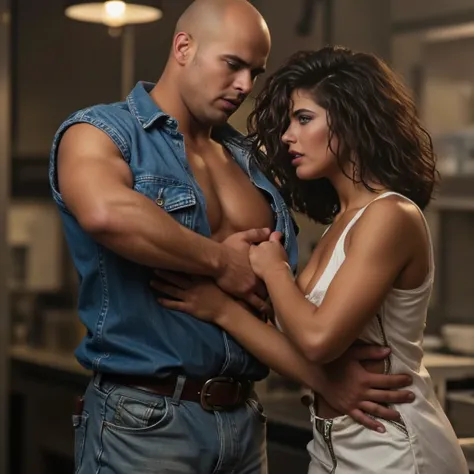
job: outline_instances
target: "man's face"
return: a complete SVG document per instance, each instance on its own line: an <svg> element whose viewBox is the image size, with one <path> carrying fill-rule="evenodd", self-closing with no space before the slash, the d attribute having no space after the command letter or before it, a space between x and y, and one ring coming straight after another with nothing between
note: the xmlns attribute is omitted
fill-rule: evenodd
<svg viewBox="0 0 474 474"><path fill-rule="evenodd" d="M217 36L198 46L192 58L183 71L184 99L193 116L201 122L211 125L215 125L226 122L229 118L238 108L251 91L258 76L264 72L270 48L270 42L261 31L252 34L245 26L232 25L228 28L222 27L222 32Z"/></svg>

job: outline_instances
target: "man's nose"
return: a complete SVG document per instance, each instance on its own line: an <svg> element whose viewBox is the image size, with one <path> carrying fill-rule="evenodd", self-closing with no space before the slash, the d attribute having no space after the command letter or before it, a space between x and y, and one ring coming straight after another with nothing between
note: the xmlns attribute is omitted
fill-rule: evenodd
<svg viewBox="0 0 474 474"><path fill-rule="evenodd" d="M254 81L249 71L243 70L239 76L237 80L236 87L239 91L242 94L246 96L251 92L254 84Z"/></svg>

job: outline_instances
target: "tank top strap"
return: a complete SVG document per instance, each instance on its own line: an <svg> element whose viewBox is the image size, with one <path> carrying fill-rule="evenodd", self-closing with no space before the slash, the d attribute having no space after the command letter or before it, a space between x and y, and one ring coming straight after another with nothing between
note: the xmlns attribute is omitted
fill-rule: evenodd
<svg viewBox="0 0 474 474"><path fill-rule="evenodd" d="M348 224L342 233L335 247L335 251L339 252L344 251L345 238L351 229L360 218L367 208L374 202L380 199L395 195L400 197L414 205L417 209L422 217L427 234L429 245L430 261L429 276L432 277L434 273L435 265L434 251L431 234L428 223L423 212L416 203L407 197L399 193L391 191L388 191L375 198L358 211L356 214Z"/></svg>

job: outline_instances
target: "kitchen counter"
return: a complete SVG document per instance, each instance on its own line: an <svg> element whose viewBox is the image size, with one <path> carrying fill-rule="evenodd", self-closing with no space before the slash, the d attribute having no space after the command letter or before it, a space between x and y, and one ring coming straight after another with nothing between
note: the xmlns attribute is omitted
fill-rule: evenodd
<svg viewBox="0 0 474 474"><path fill-rule="evenodd" d="M474 357L438 353L426 352L423 359L425 367L429 370L431 376L447 376L456 378L473 377L474 375Z"/></svg>
<svg viewBox="0 0 474 474"><path fill-rule="evenodd" d="M26 345L15 345L10 347L10 354L13 359L34 363L60 369L81 373L89 373L77 361L73 354L50 351L46 349L36 348ZM437 375L459 377L470 377L474 376L474 357L462 356L431 352L426 352L424 356L424 363L432 376Z"/></svg>
<svg viewBox="0 0 474 474"><path fill-rule="evenodd" d="M447 381L474 378L474 357L469 357L426 352L424 358L424 363L432 378L443 406L445 401L445 390ZM89 376L90 372L82 367L77 361L73 354L56 352L24 345L11 346L9 353L12 360L40 366L59 371L78 375ZM280 401L285 405L296 405L299 414L294 421L296 427L302 427L301 419L303 414L307 417L307 410L300 402L299 394L282 394L274 396L269 394L267 403L280 407ZM275 411L275 418L289 422L292 417L285 409Z"/></svg>
<svg viewBox="0 0 474 474"><path fill-rule="evenodd" d="M433 353L427 352L424 356L424 364L431 376L439 401L444 409L446 406L446 387L448 381L460 380L474 378L474 357L461 356L457 355L450 355L439 353Z"/></svg>
<svg viewBox="0 0 474 474"><path fill-rule="evenodd" d="M441 403L444 407L446 399L446 385L448 381L470 378L474 378L474 357L468 357L426 352L424 358L424 363L431 376ZM90 372L85 369L80 365L72 354L53 352L43 349L39 349L26 346L11 346L10 351L10 357L14 360L44 367L62 372L85 376L89 376ZM264 401L269 410L270 417L279 423L284 423L299 429L305 429L309 425L307 408L302 405L298 394L267 395Z"/></svg>
<svg viewBox="0 0 474 474"><path fill-rule="evenodd" d="M474 378L474 357L470 357L430 352L426 352L424 358L424 363L432 378L442 405L444 406L446 395L446 383L450 380L458 380ZM63 372L67 372L87 376L91 373L82 367L77 361L73 354L57 352L49 350L17 345L10 348L10 357L14 360L58 370ZM300 405L298 395L289 395L289 399L294 400ZM270 401L276 397L270 396Z"/></svg>
<svg viewBox="0 0 474 474"><path fill-rule="evenodd" d="M83 368L77 361L74 355L67 353L55 352L44 349L35 348L25 345L16 345L10 347L10 356L13 360L33 364L52 369L86 376L90 375L90 372Z"/></svg>

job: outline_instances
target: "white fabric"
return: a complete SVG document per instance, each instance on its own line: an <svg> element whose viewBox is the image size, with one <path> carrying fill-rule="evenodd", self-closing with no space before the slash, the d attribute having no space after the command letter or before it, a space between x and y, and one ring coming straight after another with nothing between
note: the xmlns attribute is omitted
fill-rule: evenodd
<svg viewBox="0 0 474 474"><path fill-rule="evenodd" d="M428 373L423 364L422 340L428 305L434 277L434 264L432 244L428 226L425 219L431 249L431 261L429 273L424 283L418 288L411 290L392 289L380 309L378 317L373 317L359 338L369 343L382 345L388 343L392 350L390 358L391 373L405 373L413 376L413 385L408 388L416 394L416 400L410 404L402 404L394 406L402 414L402 423L398 424L382 421L387 430L385 434L377 433L363 427L346 415L329 420L317 417L311 406L311 417L313 424L314 440L307 444L311 459L309 474L358 474L468 474L468 468L454 432L437 399ZM357 213L343 232L337 243L328 265L318 282L306 298L317 306L321 305L329 285L345 259L344 244L346 235L368 206ZM398 193L388 192L375 198L379 199ZM326 429L329 445L321 433Z"/></svg>

